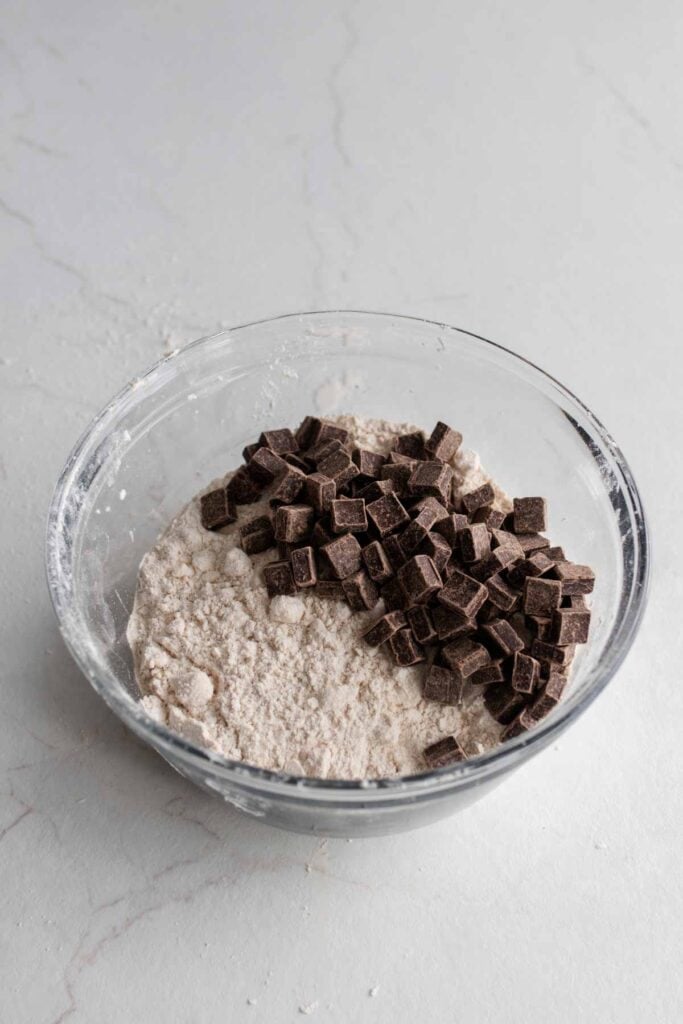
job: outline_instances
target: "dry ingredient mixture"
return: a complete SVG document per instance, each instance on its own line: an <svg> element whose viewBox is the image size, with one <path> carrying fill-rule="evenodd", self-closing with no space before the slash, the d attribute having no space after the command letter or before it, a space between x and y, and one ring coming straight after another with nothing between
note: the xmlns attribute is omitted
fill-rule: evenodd
<svg viewBox="0 0 683 1024"><path fill-rule="evenodd" d="M287 430L267 432L245 450L246 466L216 482L181 511L142 562L128 634L144 708L156 720L203 747L260 767L322 778L359 779L412 774L486 751L506 736L531 728L561 697L576 642L586 641L589 615L583 595L592 589L592 572L570 562L539 533L546 523L543 499L508 499L481 469L477 455L462 448L460 435L440 423L428 440L415 426L345 416L322 422L308 416L295 435Z"/></svg>

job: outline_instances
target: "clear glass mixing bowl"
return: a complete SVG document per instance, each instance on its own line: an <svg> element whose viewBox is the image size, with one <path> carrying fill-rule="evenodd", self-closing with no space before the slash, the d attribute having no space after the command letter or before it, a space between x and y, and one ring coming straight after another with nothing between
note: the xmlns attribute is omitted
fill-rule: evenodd
<svg viewBox="0 0 683 1024"><path fill-rule="evenodd" d="M46 574L64 640L94 688L121 719L184 776L250 814L283 828L327 835L359 836L407 830L443 817L479 799L518 766L545 747L580 715L613 677L633 641L645 606L648 572L648 539L641 501L623 454L593 414L558 382L512 352L465 331L436 323L394 315L334 311L286 316L244 326L196 342L166 358L121 391L97 417L73 450L58 482L49 513ZM536 729L466 763L417 776L361 783L297 778L230 761L197 748L148 718L136 701L136 685L125 635L140 559L179 508L207 483L240 462L242 448L264 428L294 425L310 412L326 415L347 412L432 426L439 418L451 423L480 454L484 466L509 493L547 495L551 516L551 536L577 561L590 564L597 571L591 641L576 660L569 696Z"/></svg>

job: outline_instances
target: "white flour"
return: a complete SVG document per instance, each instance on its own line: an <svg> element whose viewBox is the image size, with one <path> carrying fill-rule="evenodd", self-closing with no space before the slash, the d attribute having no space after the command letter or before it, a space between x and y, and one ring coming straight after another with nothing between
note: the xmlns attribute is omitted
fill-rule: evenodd
<svg viewBox="0 0 683 1024"><path fill-rule="evenodd" d="M447 734L455 733L470 756L496 745L502 729L487 712L480 695L466 696L463 707L445 706L421 700L422 666L397 668L382 649L370 648L360 636L380 612L352 613L345 603L318 598L313 594L269 599L259 570L274 557L272 551L249 557L239 547L238 523L221 533L210 533L201 527L198 496L182 510L142 562L128 635L145 709L152 717L199 745L260 767L325 778L357 779L409 774L425 770L421 755L426 746ZM409 425L339 416L335 421L354 433L358 445L384 453L394 435L416 429ZM488 480L475 454L461 451L452 462L459 490L466 492ZM237 508L241 521L268 510L266 502ZM497 505L508 509L507 497L497 490Z"/></svg>

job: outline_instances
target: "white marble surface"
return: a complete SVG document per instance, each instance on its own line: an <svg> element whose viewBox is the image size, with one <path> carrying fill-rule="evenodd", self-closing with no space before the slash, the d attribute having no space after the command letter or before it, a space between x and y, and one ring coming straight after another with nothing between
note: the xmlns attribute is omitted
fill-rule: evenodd
<svg viewBox="0 0 683 1024"><path fill-rule="evenodd" d="M676 0L623 0L465 4L459 0L140 3L24 2L4 5L0 44L2 307L0 311L0 480L3 502L0 625L0 872L0 1020L13 1024L297 1021L382 1022L667 1024L681 1019L681 569L681 342L683 247L683 16ZM425 831L389 839L327 843L267 830L201 795L128 735L90 690L61 646L43 580L42 534L51 487L73 442L108 396L161 353L216 328L287 311L336 306L390 310L444 319L501 341L541 364L575 390L609 426L629 457L649 508L657 556L649 613L635 648L613 685L565 738L474 809Z"/></svg>

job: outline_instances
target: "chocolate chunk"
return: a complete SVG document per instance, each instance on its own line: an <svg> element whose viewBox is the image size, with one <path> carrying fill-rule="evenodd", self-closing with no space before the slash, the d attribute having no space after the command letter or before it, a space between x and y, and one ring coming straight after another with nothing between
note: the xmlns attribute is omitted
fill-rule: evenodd
<svg viewBox="0 0 683 1024"><path fill-rule="evenodd" d="M389 579L394 575L394 571L382 544L378 541L374 541L366 545L362 550L362 559L369 576L376 583L382 583Z"/></svg>
<svg viewBox="0 0 683 1024"><path fill-rule="evenodd" d="M435 461L418 463L409 478L408 487L411 493L417 495L431 495L439 498L444 502L448 502L453 475L452 469L446 464Z"/></svg>
<svg viewBox="0 0 683 1024"><path fill-rule="evenodd" d="M492 551L489 555L479 561L469 565L468 570L472 577L481 581L486 581L492 576L499 573L503 569L511 565L518 559L514 549L510 547L498 547Z"/></svg>
<svg viewBox="0 0 683 1024"><path fill-rule="evenodd" d="M526 614L541 617L552 617L553 610L559 609L562 593L562 585L561 581L542 578L527 577L524 583L523 607Z"/></svg>
<svg viewBox="0 0 683 1024"><path fill-rule="evenodd" d="M422 542L428 535L428 528L424 526L420 521L413 520L400 535L399 539L402 549L407 556L417 549Z"/></svg>
<svg viewBox="0 0 683 1024"><path fill-rule="evenodd" d="M347 532L357 533L366 532L368 524L364 499L355 498L343 498L333 500L331 504L330 517L332 531L337 534Z"/></svg>
<svg viewBox="0 0 683 1024"><path fill-rule="evenodd" d="M305 416L295 433L295 439L299 450L305 451L313 444L321 425L319 419L311 416Z"/></svg>
<svg viewBox="0 0 683 1024"><path fill-rule="evenodd" d="M236 521L237 515L234 502L227 492L227 488L223 487L212 491L202 497L200 502L201 525L207 530L214 531L222 528Z"/></svg>
<svg viewBox="0 0 683 1024"><path fill-rule="evenodd" d="M495 499L495 495L491 484L487 483L474 490L461 496L461 502L467 513L472 514L481 508L492 504Z"/></svg>
<svg viewBox="0 0 683 1024"><path fill-rule="evenodd" d="M384 538L382 542L385 553L395 573L407 561L407 557L403 550L399 537L392 535Z"/></svg>
<svg viewBox="0 0 683 1024"><path fill-rule="evenodd" d="M418 553L426 555L431 558L440 574L444 571L451 557L452 552L450 547L446 541L441 535L429 532L419 547Z"/></svg>
<svg viewBox="0 0 683 1024"><path fill-rule="evenodd" d="M521 712L506 728L503 732L501 738L503 742L522 734L529 730L535 724L534 720L530 717L529 709L525 708Z"/></svg>
<svg viewBox="0 0 683 1024"><path fill-rule="evenodd" d="M420 431L400 435L393 440L392 447L392 451L408 457L414 460L422 460L425 456L425 441L424 434Z"/></svg>
<svg viewBox="0 0 683 1024"><path fill-rule="evenodd" d="M444 641L468 635L474 631L475 623L459 612L452 611L436 603L430 610L431 617L439 640Z"/></svg>
<svg viewBox="0 0 683 1024"><path fill-rule="evenodd" d="M588 606L585 595L581 594L575 595L562 596L561 608L586 609L589 607Z"/></svg>
<svg viewBox="0 0 683 1024"><path fill-rule="evenodd" d="M550 676L536 701L529 707L528 712L529 717L535 722L539 721L552 711L560 700L562 696L567 683L566 677L558 673L551 672Z"/></svg>
<svg viewBox="0 0 683 1024"><path fill-rule="evenodd" d="M366 642L371 646L379 646L389 640L392 635L399 630L405 628L406 624L404 613L400 611L391 611L375 622L363 635Z"/></svg>
<svg viewBox="0 0 683 1024"><path fill-rule="evenodd" d="M533 553L527 558L519 562L509 569L507 576L509 582L514 586L519 588L523 588L528 577L539 577L549 572L554 567L554 562L547 558L543 551L540 550Z"/></svg>
<svg viewBox="0 0 683 1024"><path fill-rule="evenodd" d="M253 444L246 445L242 453L245 463L249 462L255 453L262 446L257 442Z"/></svg>
<svg viewBox="0 0 683 1024"><path fill-rule="evenodd" d="M307 478L305 474L296 467L286 464L286 469L277 479L276 486L271 496L271 501L286 504L290 504L294 502L303 489Z"/></svg>
<svg viewBox="0 0 683 1024"><path fill-rule="evenodd" d="M362 497L366 502L366 504L376 500L384 496L389 493L393 492L393 485L392 480L379 480L373 481L357 491L356 497Z"/></svg>
<svg viewBox="0 0 683 1024"><path fill-rule="evenodd" d="M466 638L460 638L444 646L441 652L442 657L453 671L457 673L461 678L466 679L491 660L489 653L484 646Z"/></svg>
<svg viewBox="0 0 683 1024"><path fill-rule="evenodd" d="M442 582L439 574L433 562L427 555L416 555L398 570L397 577L409 605L424 603L436 592L441 588Z"/></svg>
<svg viewBox="0 0 683 1024"><path fill-rule="evenodd" d="M416 643L413 637L411 630L406 628L398 631L391 636L388 643L395 661L400 666L408 666L421 662L425 660L423 651Z"/></svg>
<svg viewBox="0 0 683 1024"><path fill-rule="evenodd" d="M309 536L314 522L315 513L311 507L306 505L287 505L276 508L275 516L275 539L289 543L295 543L306 540Z"/></svg>
<svg viewBox="0 0 683 1024"><path fill-rule="evenodd" d="M308 451L307 458L317 465L333 454L342 451L346 452L346 448L338 438L325 440L320 442Z"/></svg>
<svg viewBox="0 0 683 1024"><path fill-rule="evenodd" d="M338 490L359 474L358 468L353 462L346 450L341 449L333 452L321 461L317 463L317 468L319 472L335 481Z"/></svg>
<svg viewBox="0 0 683 1024"><path fill-rule="evenodd" d="M541 497L513 498L513 530L517 534L543 533L547 528L547 507L546 500Z"/></svg>
<svg viewBox="0 0 683 1024"><path fill-rule="evenodd" d="M304 458L292 453L287 453L281 458L288 464L295 467L300 470L306 475L310 473L311 467L309 463Z"/></svg>
<svg viewBox="0 0 683 1024"><path fill-rule="evenodd" d="M254 554L262 552L273 546L275 542L272 520L267 516L260 516L240 524L240 540L242 549L248 554Z"/></svg>
<svg viewBox="0 0 683 1024"><path fill-rule="evenodd" d="M429 611L423 605L418 605L409 609L406 613L406 617L409 625L417 642L423 645L430 643L436 640L437 634Z"/></svg>
<svg viewBox="0 0 683 1024"><path fill-rule="evenodd" d="M260 499L262 489L256 481L250 476L247 467L242 466L233 475L226 486L226 490L229 497L237 504L251 504Z"/></svg>
<svg viewBox="0 0 683 1024"><path fill-rule="evenodd" d="M291 564L287 561L279 561L267 564L263 570L264 579L269 597L283 595L291 595L296 593L296 589Z"/></svg>
<svg viewBox="0 0 683 1024"><path fill-rule="evenodd" d="M450 609L461 612L469 619L473 619L487 598L488 592L485 586L460 571L456 570L452 574L444 586L437 594L438 601Z"/></svg>
<svg viewBox="0 0 683 1024"><path fill-rule="evenodd" d="M308 502L315 510L320 515L330 510L331 502L336 498L336 486L334 481L317 472L306 477L305 484L305 491Z"/></svg>
<svg viewBox="0 0 683 1024"><path fill-rule="evenodd" d="M553 572L555 576L562 583L562 596L568 596L580 594L589 594L593 592L595 578L593 570L588 566L567 562L560 561L555 564Z"/></svg>
<svg viewBox="0 0 683 1024"><path fill-rule="evenodd" d="M259 447L248 463L248 471L255 481L262 484L269 484L287 471L287 464L283 458L267 447Z"/></svg>
<svg viewBox="0 0 683 1024"><path fill-rule="evenodd" d="M388 456L387 460L387 464L392 465L402 465L409 466L413 470L416 464L416 460L407 456L395 451L391 451Z"/></svg>
<svg viewBox="0 0 683 1024"><path fill-rule="evenodd" d="M306 588L314 586L317 582L317 573L313 547L308 546L292 551L290 558L295 585L299 588Z"/></svg>
<svg viewBox="0 0 683 1024"><path fill-rule="evenodd" d="M381 538L385 537L410 521L408 513L396 494L392 492L372 502L366 506L367 516Z"/></svg>
<svg viewBox="0 0 683 1024"><path fill-rule="evenodd" d="M334 576L341 580L359 571L361 566L361 548L356 538L351 534L345 534L324 545L321 550L329 564Z"/></svg>
<svg viewBox="0 0 683 1024"><path fill-rule="evenodd" d="M392 578L385 583L381 589L381 595L387 611L405 609L406 601L405 596L397 578Z"/></svg>
<svg viewBox="0 0 683 1024"><path fill-rule="evenodd" d="M318 520L314 526L311 535L311 542L315 548L321 548L330 542L333 538L330 530L327 529L328 524L323 520Z"/></svg>
<svg viewBox="0 0 683 1024"><path fill-rule="evenodd" d="M466 760L466 756L462 748L454 736L449 736L427 747L424 751L423 755L426 762L430 767L435 769Z"/></svg>
<svg viewBox="0 0 683 1024"><path fill-rule="evenodd" d="M409 465L401 464L394 464L386 463L381 470L381 479L385 481L390 481L394 493L400 497L406 497L408 494L408 483L412 474L412 470Z"/></svg>
<svg viewBox="0 0 683 1024"><path fill-rule="evenodd" d="M316 444L333 439L338 440L345 446L351 439L349 431L335 424L322 420L319 424L317 431L313 438L313 444Z"/></svg>
<svg viewBox="0 0 683 1024"><path fill-rule="evenodd" d="M435 523L433 529L442 536L453 549L456 546L458 533L468 525L468 521L467 516L456 513L451 513L445 518Z"/></svg>
<svg viewBox="0 0 683 1024"><path fill-rule="evenodd" d="M559 668L568 668L572 661L575 653L575 646L561 646L548 642L537 639L533 639L530 650L533 657L552 666Z"/></svg>
<svg viewBox="0 0 683 1024"><path fill-rule="evenodd" d="M447 463L457 451L462 443L462 435L439 420L434 428L429 438L424 444L425 452L435 460Z"/></svg>
<svg viewBox="0 0 683 1024"><path fill-rule="evenodd" d="M550 640L559 646L566 646L572 644L585 644L588 640L591 614L588 610L566 608L553 612Z"/></svg>
<svg viewBox="0 0 683 1024"><path fill-rule="evenodd" d="M323 580L319 578L315 587L315 595L323 599L344 600L345 596L341 582L333 580Z"/></svg>
<svg viewBox="0 0 683 1024"><path fill-rule="evenodd" d="M501 682L505 679L501 660L492 661L478 669L467 679L469 684L486 686Z"/></svg>
<svg viewBox="0 0 683 1024"><path fill-rule="evenodd" d="M505 513L488 505L477 509L472 516L472 523L482 523L487 526L489 530L493 531L502 527L506 517Z"/></svg>
<svg viewBox="0 0 683 1024"><path fill-rule="evenodd" d="M295 453L300 449L292 431L288 428L279 429L262 432L259 438L259 444L268 448L279 455L283 455L287 453Z"/></svg>
<svg viewBox="0 0 683 1024"><path fill-rule="evenodd" d="M361 569L351 575L342 579L342 587L349 605L355 611L361 611L373 609L379 600L379 593L377 587L364 570Z"/></svg>
<svg viewBox="0 0 683 1024"><path fill-rule="evenodd" d="M535 637L541 640L545 640L549 638L552 620L548 618L532 616L527 616L526 621L531 624L531 627L535 634Z"/></svg>
<svg viewBox="0 0 683 1024"><path fill-rule="evenodd" d="M452 670L433 664L429 667L424 680L422 694L423 698L445 704L457 704L461 701L462 687L462 680Z"/></svg>
<svg viewBox="0 0 683 1024"><path fill-rule="evenodd" d="M386 460L384 456L380 454L362 449L356 448L353 452L352 459L358 468L361 475L374 480L378 478L382 467Z"/></svg>
<svg viewBox="0 0 683 1024"><path fill-rule="evenodd" d="M513 659L511 682L513 689L524 694L532 694L538 683L540 666L538 662L533 658L519 651L515 651Z"/></svg>
<svg viewBox="0 0 683 1024"><path fill-rule="evenodd" d="M544 549L549 547L549 539L537 533L529 533L527 534L517 534L517 539L525 554L528 555L540 549Z"/></svg>
<svg viewBox="0 0 683 1024"><path fill-rule="evenodd" d="M488 599L494 606L502 611L509 612L513 610L518 604L520 599L519 594L514 591L503 579L500 574L495 574L486 580L486 586L488 593Z"/></svg>
<svg viewBox="0 0 683 1024"><path fill-rule="evenodd" d="M516 535L508 531L497 528L491 528L491 545L494 550L500 547L512 548L518 557L523 558L525 553Z"/></svg>
<svg viewBox="0 0 683 1024"><path fill-rule="evenodd" d="M434 529L437 524L449 518L449 514L446 507L433 496L429 495L419 499L414 503L411 513L414 521L418 521L429 530Z"/></svg>
<svg viewBox="0 0 683 1024"><path fill-rule="evenodd" d="M484 691L484 703L492 717L502 724L509 724L525 706L524 698L510 687L507 683L494 683Z"/></svg>
<svg viewBox="0 0 683 1024"><path fill-rule="evenodd" d="M517 651L522 651L525 645L524 641L509 621L502 619L495 619L483 625L482 629L496 644L505 655L510 655Z"/></svg>
<svg viewBox="0 0 683 1024"><path fill-rule="evenodd" d="M296 549L296 544L282 541L278 541L276 544L279 560L290 560L292 552Z"/></svg>
<svg viewBox="0 0 683 1024"><path fill-rule="evenodd" d="M490 537L487 527L482 524L472 524L462 529L459 533L460 553L463 563L471 563L480 560L490 554Z"/></svg>
<svg viewBox="0 0 683 1024"><path fill-rule="evenodd" d="M552 547L546 547L545 552L546 556L554 562L565 561L566 557L563 548L560 546L554 546Z"/></svg>

